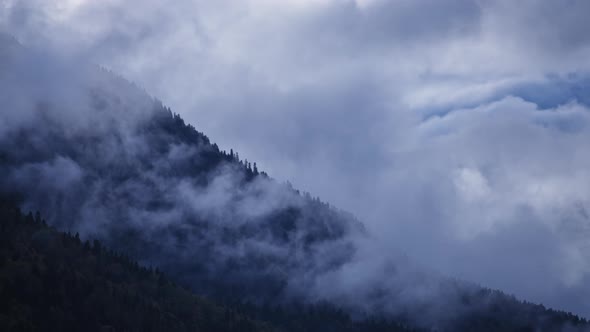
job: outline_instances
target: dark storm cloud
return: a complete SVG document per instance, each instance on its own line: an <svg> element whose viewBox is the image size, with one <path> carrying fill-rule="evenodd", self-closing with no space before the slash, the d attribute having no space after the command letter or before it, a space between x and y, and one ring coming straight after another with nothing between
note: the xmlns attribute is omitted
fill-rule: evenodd
<svg viewBox="0 0 590 332"><path fill-rule="evenodd" d="M27 1L3 1L0 25L27 44L48 46L107 66L146 87L225 148L233 147L274 175L357 214L391 253L403 249L412 258L439 271L512 292L525 298L589 315L590 309L577 294L587 294L590 271L585 212L590 206L590 194L583 184L589 181L590 156L584 147L590 137L586 91L590 57L588 7L587 1L350 1L178 1L172 6L155 1L61 2Z"/></svg>

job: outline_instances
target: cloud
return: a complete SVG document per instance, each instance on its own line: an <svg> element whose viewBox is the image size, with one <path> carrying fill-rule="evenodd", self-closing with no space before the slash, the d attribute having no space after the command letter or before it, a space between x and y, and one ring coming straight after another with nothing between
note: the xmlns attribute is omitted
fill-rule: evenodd
<svg viewBox="0 0 590 332"><path fill-rule="evenodd" d="M587 229L590 194L583 184L588 182L590 157L585 148L589 137L588 82L590 43L587 1L556 3L537 1L327 1L178 1L171 5L158 1L7 1L0 8L0 26L29 46L49 48L75 59L88 59L124 75L159 97L224 148L233 147L271 173L358 215L390 251L402 249L415 261L443 272L514 293L527 299L589 315L590 309L578 294L588 294L589 258Z"/></svg>
<svg viewBox="0 0 590 332"><path fill-rule="evenodd" d="M580 257L588 257L587 244L587 219L584 215L590 193L583 186L584 180L590 175L586 170L590 157L581 148L589 133L587 127L590 115L587 108L578 104L568 104L552 109L538 109L536 105L517 98L508 98L472 109L459 110L425 121L419 128L421 153L401 154L397 159L406 159L403 167L391 169L389 177L384 178L380 193L401 200L385 208L376 216L389 216L389 221L376 227L381 233L385 229L391 229L384 237L397 240L401 248L416 248L422 262L451 274L510 291L530 299L585 313L587 308L578 304L567 295L560 299L558 294L567 294L571 287L585 293L584 279L588 277L586 264L581 263ZM540 274L545 276L539 284L529 282ZM573 273L580 283L575 283L568 273Z"/></svg>

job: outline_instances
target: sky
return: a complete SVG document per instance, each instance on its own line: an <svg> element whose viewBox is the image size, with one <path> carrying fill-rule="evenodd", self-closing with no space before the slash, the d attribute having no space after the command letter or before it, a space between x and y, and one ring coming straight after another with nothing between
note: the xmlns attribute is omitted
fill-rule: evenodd
<svg viewBox="0 0 590 332"><path fill-rule="evenodd" d="M401 252L429 269L590 317L590 186L590 153L586 146L590 138L590 25L590 1L516 1L256 0L178 0L173 3L155 0L0 0L0 29L16 37L24 45L99 64L137 83L225 149L232 148L280 181L286 181L338 207L353 212L390 252Z"/></svg>

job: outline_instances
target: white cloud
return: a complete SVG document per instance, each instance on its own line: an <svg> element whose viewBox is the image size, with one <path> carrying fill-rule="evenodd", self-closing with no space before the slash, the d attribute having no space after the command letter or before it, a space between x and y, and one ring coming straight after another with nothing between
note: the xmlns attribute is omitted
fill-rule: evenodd
<svg viewBox="0 0 590 332"><path fill-rule="evenodd" d="M490 195L490 190L487 179L476 169L464 168L460 168L457 172L454 183L460 194L465 200L470 201L475 201L482 200L486 198Z"/></svg>
<svg viewBox="0 0 590 332"><path fill-rule="evenodd" d="M552 85L576 72L579 78L589 75L588 1L560 3L536 1L349 1L326 0L174 1L51 1L5 1L0 14L0 26L30 45L45 45L104 65L139 83L226 148L233 147L278 178L292 180L296 185L357 214L370 228L423 264L537 301L590 315L589 305L575 301L570 291L590 293L589 247L585 239L590 193L584 184L590 180L590 154L585 147L590 137L590 111L581 101L542 107L538 101L519 98L515 88L532 84ZM575 77L567 80L567 89L588 91Z"/></svg>

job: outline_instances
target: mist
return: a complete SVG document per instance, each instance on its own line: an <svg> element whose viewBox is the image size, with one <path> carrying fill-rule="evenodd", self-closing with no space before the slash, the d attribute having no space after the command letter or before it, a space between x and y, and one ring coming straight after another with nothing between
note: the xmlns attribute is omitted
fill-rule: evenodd
<svg viewBox="0 0 590 332"><path fill-rule="evenodd" d="M115 141L106 141L100 149L113 161L150 154L148 145L127 132L143 117L135 112L93 117L96 105L116 103L74 92L89 78L100 81L100 73L80 74L71 63L93 62L138 83L225 149L232 148L280 181L288 181L337 207L350 211L365 223L370 242L354 232L331 243L336 246L354 242L355 256L333 259L358 262L319 276L294 278L293 284L336 285L317 296L329 298L355 297L343 291L358 282L377 279L389 260L410 260L422 268L505 291L528 300L589 316L590 254L588 242L589 172L590 155L584 145L589 139L588 86L588 3L579 0L557 5L538 1L506 2L450 1L444 5L434 1L287 1L178 1L173 7L156 1L67 2L4 1L0 7L0 27L29 47L51 51L66 64L44 65L44 56L26 63L40 63L43 70L26 67L3 75L2 103L18 111L1 113L0 138L40 118L29 110L47 106L32 103L40 99L71 106L55 117L70 134L123 125ZM239 172L221 168L204 191L181 179L172 184L146 172L145 179L156 196L184 203L157 216L158 223L170 223L187 214L227 220L225 203L236 201L230 188L241 181ZM76 185L86 192L85 166L61 155L16 169L12 179L29 179L34 174L46 174L33 182L53 192L66 182L68 192L52 205L80 200ZM299 196L264 182L247 187L234 215L257 218L287 206L301 204ZM122 195L146 191L144 183L132 183L120 193L103 193L102 187L91 188L99 195L83 202L86 224L72 229L89 235L104 232L103 222L120 218L100 206L109 195ZM271 246L265 238L243 244L244 250L265 250L276 258L293 254ZM180 165L199 153L179 143L164 158ZM128 109L152 109L154 100L146 94L129 103ZM139 209L124 217L143 218L150 196L137 195ZM40 96L19 96L22 86ZM108 94L139 89L115 88ZM132 117L126 121L106 121L121 116Z"/></svg>
<svg viewBox="0 0 590 332"><path fill-rule="evenodd" d="M0 77L2 96L4 130L0 133L1 172L0 193L15 200L24 211L40 211L52 225L63 231L79 234L83 240L98 240L138 260L142 265L158 267L181 283L202 294L220 296L219 292L240 295L242 300L316 303L323 301L337 304L360 316L368 312L392 314L424 302L438 308L459 297L459 290L442 300L441 287L450 281L429 277L424 282L437 284L417 303L414 294L424 285L411 280L422 272L396 251L382 258L375 255L381 247L370 242L374 239L354 216L297 190L289 183L278 183L232 152L228 155L163 105L133 84L95 65L78 60L28 50L9 37L3 37L6 52L2 59L6 69ZM424 316L423 324L431 324L442 317L442 312ZM395 287L407 293L404 298L386 299ZM379 300L372 297L376 289L384 293ZM359 296L367 296L363 302L353 300ZM351 282L359 286L348 287Z"/></svg>

